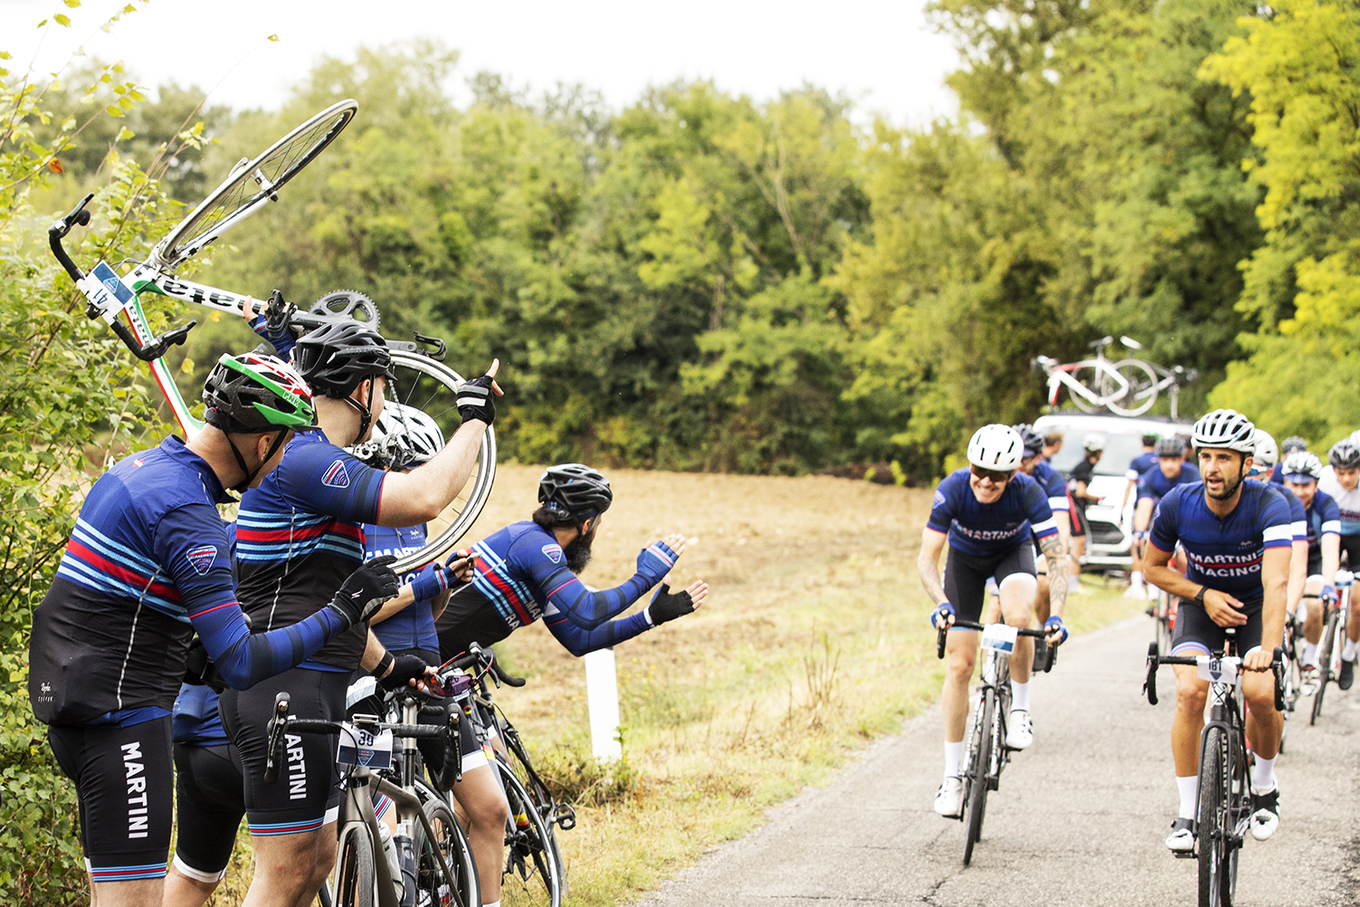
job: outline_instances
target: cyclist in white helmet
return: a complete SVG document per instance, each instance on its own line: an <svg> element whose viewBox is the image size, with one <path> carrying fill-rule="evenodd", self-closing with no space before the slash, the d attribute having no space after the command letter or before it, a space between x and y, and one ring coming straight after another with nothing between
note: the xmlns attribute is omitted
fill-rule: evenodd
<svg viewBox="0 0 1360 907"><path fill-rule="evenodd" d="M1030 476L1016 472L1025 454L1022 436L1008 426L993 423L977 430L968 446L969 467L957 470L939 483L922 540L917 566L923 586L936 606L930 618L936 628L951 626L956 618L976 622L982 614L987 579L997 580L1003 617L1008 624L1027 628L1032 620L1037 585L1032 534L1050 563L1061 563L1065 553L1045 491ZM946 674L943 690L945 768L933 808L941 815L957 817L963 800L962 759L968 700L968 684L973 674L979 643L977 632L957 628L949 632L946 651ZM1031 638L1021 637L1009 659L1013 700L1006 745L1021 750L1033 743L1029 683L1034 652ZM1050 576L1049 591L1055 615L1046 622L1049 645L1059 645L1068 635L1060 616L1066 596L1066 578L1060 569ZM948 553L942 582L938 561L948 542Z"/></svg>
<svg viewBox="0 0 1360 907"><path fill-rule="evenodd" d="M1339 509L1340 525L1340 546L1348 569L1353 573L1360 571L1360 444L1356 443L1353 435L1336 443L1329 452L1329 464L1324 468L1318 489L1334 498ZM1348 638L1342 654L1342 665L1337 684L1343 689L1349 689L1353 682L1357 643L1360 638L1360 597L1352 596L1350 602L1350 613L1347 631Z"/></svg>
<svg viewBox="0 0 1360 907"><path fill-rule="evenodd" d="M1300 608L1308 573L1308 547L1305 509L1302 502L1282 484L1274 484L1271 479L1279 460L1277 443L1270 434L1257 427L1255 437L1255 451L1249 476L1275 490L1283 496L1290 509L1293 541L1287 590L1286 617L1287 622L1297 621L1296 636L1302 636L1302 619L1306 609L1301 612Z"/></svg>
<svg viewBox="0 0 1360 907"><path fill-rule="evenodd" d="M1323 472L1322 463L1316 454L1303 450L1286 455L1281 465L1284 487L1294 494L1304 505L1308 554L1307 577L1302 603L1307 612L1304 618L1303 675L1300 695L1308 695L1316 689L1318 669L1318 645L1322 635L1325 616L1323 604L1337 601L1335 575L1339 567L1341 522L1339 509L1334 499L1317 486Z"/></svg>

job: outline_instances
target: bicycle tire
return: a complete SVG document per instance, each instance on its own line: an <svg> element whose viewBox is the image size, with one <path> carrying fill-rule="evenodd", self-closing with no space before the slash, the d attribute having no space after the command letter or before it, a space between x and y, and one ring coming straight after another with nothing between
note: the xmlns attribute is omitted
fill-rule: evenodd
<svg viewBox="0 0 1360 907"><path fill-rule="evenodd" d="M963 865L970 865L974 846L980 839L984 820L987 795L990 789L990 770L993 758L993 747L994 739L993 726L996 719L996 692L991 686L983 688L978 709L976 713L973 737L977 744L967 770L968 796L966 812L966 838Z"/></svg>
<svg viewBox="0 0 1360 907"><path fill-rule="evenodd" d="M533 769L526 748L517 730L506 719L501 724L502 740L506 748L505 754L497 752L497 758L504 762L521 782L543 822L559 873L559 883L563 900L569 895L565 866L556 834L558 822L558 803Z"/></svg>
<svg viewBox="0 0 1360 907"><path fill-rule="evenodd" d="M1102 396L1097 386L1101 375L1093 364L1084 364L1071 370L1069 376L1073 382L1080 385L1098 397ZM1096 414L1106 411L1103 404L1095 403L1076 393L1069 386L1068 393L1073 405L1082 412L1089 414Z"/></svg>
<svg viewBox="0 0 1360 907"><path fill-rule="evenodd" d="M1152 408L1158 398L1157 377L1148 364L1139 359L1124 359L1113 364L1112 369L1128 384L1128 391L1121 396L1111 399L1108 406L1112 413L1127 417L1138 416Z"/></svg>
<svg viewBox="0 0 1360 907"><path fill-rule="evenodd" d="M1221 890L1229 831L1225 790L1227 783L1226 762L1228 755L1228 741L1222 727L1210 727L1205 735L1201 754L1198 784L1198 795L1199 903L1200 907L1226 907Z"/></svg>
<svg viewBox="0 0 1360 907"><path fill-rule="evenodd" d="M420 824L415 827L415 848L418 858L415 906L420 907L439 907L451 903L463 907L480 907L480 889L467 838L449 805L442 798L422 796L424 811L435 835L434 839L428 838ZM434 854L438 850L454 877L446 878Z"/></svg>
<svg viewBox="0 0 1360 907"><path fill-rule="evenodd" d="M1318 656L1318 686L1314 695L1310 720L1310 725L1314 725L1321 713L1326 687L1331 675L1331 663L1338 611L1330 608L1325 623Z"/></svg>
<svg viewBox="0 0 1360 907"><path fill-rule="evenodd" d="M510 809L511 818L507 825L505 861L502 876L501 904L505 907L561 907L562 892L560 883L561 873L543 821L534 807L530 796L508 765L497 759L498 769Z"/></svg>
<svg viewBox="0 0 1360 907"><path fill-rule="evenodd" d="M376 896L376 886L374 868L374 847L366 827L351 827L341 841L336 867L334 899L335 907L374 907Z"/></svg>
<svg viewBox="0 0 1360 907"><path fill-rule="evenodd" d="M399 557L391 568L400 575L415 570L452 552L481 512L490 496L496 469L496 441L493 427L488 427L483 437L476 465L465 486L440 516L427 525L427 543L419 550ZM447 442L462 423L456 407L456 389L464 379L449 366L425 354L395 348L392 352L393 372L396 376L389 397L422 410L438 424Z"/></svg>
<svg viewBox="0 0 1360 907"><path fill-rule="evenodd" d="M183 219L153 249L149 261L165 273L174 273L178 267L213 241L226 229L223 225L264 198L276 198L278 190L294 177L323 151L351 121L357 111L357 101L346 99L326 108L286 134L258 156L234 168L225 180Z"/></svg>
<svg viewBox="0 0 1360 907"><path fill-rule="evenodd" d="M1157 602L1155 608L1156 640L1159 656L1166 656L1170 655L1173 642L1173 637L1170 622L1170 595L1163 590L1159 590Z"/></svg>

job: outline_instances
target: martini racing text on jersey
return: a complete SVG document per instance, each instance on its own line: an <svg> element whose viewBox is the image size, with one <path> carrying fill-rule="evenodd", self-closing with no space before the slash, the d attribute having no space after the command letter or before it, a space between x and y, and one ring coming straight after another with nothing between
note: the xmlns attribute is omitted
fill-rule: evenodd
<svg viewBox="0 0 1360 907"><path fill-rule="evenodd" d="M941 482L934 497L928 528L947 535L950 547L965 554L986 557L1001 553L1027 539L1031 532L1038 541L1059 531L1045 491L1029 476L1018 472L1010 479L997 503L980 504L969 485L970 469L966 467L954 472Z"/></svg>

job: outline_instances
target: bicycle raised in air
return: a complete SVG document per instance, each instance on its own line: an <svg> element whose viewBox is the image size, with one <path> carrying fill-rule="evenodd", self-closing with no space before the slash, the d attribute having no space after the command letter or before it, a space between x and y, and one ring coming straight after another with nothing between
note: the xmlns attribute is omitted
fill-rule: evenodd
<svg viewBox="0 0 1360 907"><path fill-rule="evenodd" d="M1349 604L1353 579L1353 573L1340 569L1335 576L1337 595L1335 599L1324 603L1325 612L1324 629L1319 643L1316 688L1313 696L1310 725L1315 724L1320 715L1328 682L1337 682L1341 665L1341 657L1347 637L1349 614Z"/></svg>
<svg viewBox="0 0 1360 907"><path fill-rule="evenodd" d="M1010 759L1010 750L1005 744L1011 701L1009 659L1019 635L1042 639L1046 631L1020 628L998 623L985 625L957 619L952 625L938 629L937 657L944 658L948 630L953 629L982 630L981 647L986 651L982 668L982 683L973 713L964 760L964 798L960 818L966 825L964 865L970 864L974 846L980 839L984 820L988 792L999 789L1000 774ZM1056 646L1049 646L1044 671L1051 670L1056 660Z"/></svg>
<svg viewBox="0 0 1360 907"><path fill-rule="evenodd" d="M1032 368L1042 370L1048 378L1048 405L1056 406L1060 390L1065 387L1074 405L1084 413L1097 413L1107 410L1120 416L1135 416L1147 411L1155 401L1151 398L1134 400L1134 389L1154 386L1158 381L1146 363L1131 358L1114 362L1105 356L1104 349L1115 341L1111 335L1090 343L1096 357L1065 364L1046 356L1035 357L1031 362ZM1126 348L1139 349L1142 345L1127 337L1121 337L1120 341Z"/></svg>
<svg viewBox="0 0 1360 907"><path fill-rule="evenodd" d="M1196 849L1177 853L1178 857L1199 859L1199 907L1230 907L1234 899L1239 853L1248 830L1252 812L1249 775L1251 757L1246 737L1241 686L1242 659L1236 654L1235 629L1229 627L1224 651L1208 655L1186 656L1159 656L1155 642L1149 646L1144 690L1151 704L1157 705L1156 670L1162 664L1196 666L1202 679L1210 681L1210 716L1201 734L1198 779L1198 808L1195 829ZM1275 678L1275 709L1283 710L1283 651L1276 647L1271 667Z"/></svg>
<svg viewBox="0 0 1360 907"><path fill-rule="evenodd" d="M241 316L261 304L254 297L177 278L177 269L236 225L279 197L280 190L329 145L357 114L357 102L346 99L316 114L254 158L237 163L223 182L152 248L145 260L133 263L123 276L102 260L85 274L63 248L63 240L75 226L89 224L91 194L48 229L52 252L87 299L87 317L102 318L137 357L145 362L187 439L204 425L192 416L163 356L171 347L184 342L195 321L155 336L148 323L140 296L150 294L196 304L217 312ZM464 379L443 362L447 347L442 340L417 334L415 342L389 340L395 377L387 397L421 410L439 425L446 439L452 437L461 422L457 414L456 389ZM495 471L496 445L493 429L487 428L476 467L466 487L437 519L430 522L425 547L399 558L392 568L399 573L410 572L450 553L478 515L489 496ZM284 321L308 330L329 320L351 318L378 329L378 307L360 293L330 293L305 312L295 312L276 289L267 310L272 321Z"/></svg>

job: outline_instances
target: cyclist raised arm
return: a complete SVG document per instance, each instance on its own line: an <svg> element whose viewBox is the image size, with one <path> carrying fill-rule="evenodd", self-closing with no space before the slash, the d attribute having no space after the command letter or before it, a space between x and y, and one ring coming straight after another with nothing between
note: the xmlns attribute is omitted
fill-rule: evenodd
<svg viewBox="0 0 1360 907"><path fill-rule="evenodd" d="M1319 489L1333 498L1338 506L1340 523L1340 549L1346 555L1348 569L1353 573L1360 572L1360 447L1350 437L1337 442L1329 452L1329 464L1319 482ZM1360 640L1360 596L1352 595L1350 599L1350 612L1347 627L1347 640L1343 650L1338 683L1341 689L1349 689L1353 683L1358 640Z"/></svg>
<svg viewBox="0 0 1360 907"><path fill-rule="evenodd" d="M985 425L974 434L967 449L970 466L956 471L939 483L922 540L917 565L921 583L935 607L930 619L935 627L951 626L957 618L976 622L982 613L987 579L997 580L1002 613L1006 624L1027 628L1032 619L1037 584L1031 534L1051 563L1061 563L1065 553L1045 491L1028 475L1015 473L1024 456L1023 438L1007 425ZM949 631L946 647L946 675L942 692L945 764L943 778L933 806L938 815L957 817L964 796L961 776L969 681L973 673L979 642L976 631L955 629ZM1025 749L1033 742L1029 688L1034 653L1032 639L1020 637L1010 658L1012 701L1006 745L1014 749ZM1061 611L1067 592L1061 571L1050 576L1050 593L1056 610ZM1058 645L1068 635L1059 616L1048 619L1049 645ZM949 545L942 583L938 561Z"/></svg>
<svg viewBox="0 0 1360 907"><path fill-rule="evenodd" d="M1293 535L1288 506L1277 493L1258 482L1245 481L1256 443L1253 423L1234 410L1216 410L1195 423L1192 442L1197 451L1202 482L1173 487L1163 499L1154 520L1146 562L1147 581L1181 598L1172 655L1207 654L1224 649L1226 627L1235 627L1238 650L1244 653L1242 689L1249 706L1246 731L1256 759L1251 780L1253 810L1249 830L1258 841L1270 837L1278 824L1278 791L1274 771L1283 720L1274 703L1274 678L1269 669L1274 649L1282 644L1286 594ZM1177 708L1172 729L1172 748L1180 805L1166 844L1174 852L1194 849L1199 747L1209 682L1200 678L1195 667L1177 665ZM1178 543L1185 550L1187 566L1185 577L1167 566Z"/></svg>
<svg viewBox="0 0 1360 907"><path fill-rule="evenodd" d="M210 373L204 389L206 425L188 444L171 435L159 447L127 456L97 480L86 499L52 585L35 612L30 648L30 700L38 719L49 725L49 740L61 768L76 784L81 810L81 836L95 901L106 905L160 903L172 822L170 712L185 671L191 636L197 632L229 685L244 688L292 667L359 622L397 587L391 571L380 565L341 575L330 601L291 629L251 634L238 601L226 530L216 505L233 500L224 489L258 486L278 464L289 436L316 428L310 390L288 365L270 356L223 356ZM136 775L142 785L130 798L127 778Z"/></svg>

